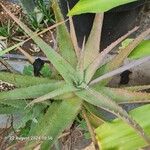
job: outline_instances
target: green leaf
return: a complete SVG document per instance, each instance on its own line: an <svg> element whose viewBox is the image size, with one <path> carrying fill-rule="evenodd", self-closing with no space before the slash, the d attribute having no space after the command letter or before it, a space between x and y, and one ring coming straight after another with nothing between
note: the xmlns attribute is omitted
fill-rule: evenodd
<svg viewBox="0 0 150 150"><path fill-rule="evenodd" d="M23 8L26 12L28 15L29 15L34 12L34 10L36 6L34 0L19 0ZM35 15L35 14L34 13L34 15Z"/></svg>
<svg viewBox="0 0 150 150"><path fill-rule="evenodd" d="M120 47L119 48L119 49L123 49L128 46L131 42L133 42L134 39L128 38L126 39L122 42Z"/></svg>
<svg viewBox="0 0 150 150"><path fill-rule="evenodd" d="M19 0L25 13L25 15L26 13L30 22L30 24L36 31L39 27L40 29L40 24L42 20L44 15L43 14L38 8L36 5L34 0Z"/></svg>
<svg viewBox="0 0 150 150"><path fill-rule="evenodd" d="M105 95L106 95L115 101L115 102L120 103L129 103L140 102L138 103L145 102L149 102L150 97L150 93L142 92L136 92L130 91L126 89L112 88L105 87L101 88L98 90L98 87L97 90L99 91L103 93Z"/></svg>
<svg viewBox="0 0 150 150"><path fill-rule="evenodd" d="M2 104L13 107L17 109L24 109L27 104L25 100L21 99L23 100L19 100L13 99L15 100L9 99L0 99L0 104Z"/></svg>
<svg viewBox="0 0 150 150"><path fill-rule="evenodd" d="M62 82L58 82L54 83L50 83L37 85L24 88L20 88L5 92L0 92L0 103L2 100L2 102L6 100L10 100L25 99L37 98L38 97L48 93L51 91L52 91L59 87L60 89L61 85L62 87L64 83Z"/></svg>
<svg viewBox="0 0 150 150"><path fill-rule="evenodd" d="M150 54L150 40L145 40L143 41L132 51L128 57L129 58L134 59L138 59L142 57L149 56Z"/></svg>
<svg viewBox="0 0 150 150"><path fill-rule="evenodd" d="M87 111L91 114L97 117L97 119L99 119L98 123L99 122L103 122L108 121L110 120L105 116L104 117L104 113L102 109L100 109L97 107L89 103L85 102L83 104Z"/></svg>
<svg viewBox="0 0 150 150"><path fill-rule="evenodd" d="M32 65L27 65L29 66L25 66L23 70L23 74L26 75L31 76L35 75L33 74L33 70L34 70Z"/></svg>
<svg viewBox="0 0 150 150"><path fill-rule="evenodd" d="M128 149L136 150L140 148L141 147L147 146L147 145L136 133L119 119L116 119L110 123L105 123L99 127L95 130L99 142L99 146L104 150L120 150L118 149L125 150L130 150ZM150 105L146 105L135 109L129 112L129 114L137 120L147 133L150 134L150 130L149 126L150 122L149 115L150 117Z"/></svg>
<svg viewBox="0 0 150 150"><path fill-rule="evenodd" d="M65 84L61 87L57 88L57 89L50 92L42 96L35 99L31 102L30 101L29 105L32 105L36 103L42 102L49 99L52 99L58 96L63 95L67 93L69 93L73 92L77 90L74 86L70 86L70 85Z"/></svg>
<svg viewBox="0 0 150 150"><path fill-rule="evenodd" d="M84 69L88 67L87 66L91 63L92 63L99 53L99 49L100 45L98 44L100 44L101 36L100 37L102 29L103 21L104 14L103 13L101 14L97 14L95 17L92 29L91 30L90 34L86 43L85 48L84 64Z"/></svg>
<svg viewBox="0 0 150 150"><path fill-rule="evenodd" d="M4 25L0 27L0 36L7 37L9 36L9 32L7 31L8 29L7 30L8 27Z"/></svg>
<svg viewBox="0 0 150 150"><path fill-rule="evenodd" d="M40 72L44 78L45 77L50 78L52 74L52 70L50 68L49 64L45 64L41 71Z"/></svg>
<svg viewBox="0 0 150 150"><path fill-rule="evenodd" d="M10 83L16 86L17 87L26 87L36 85L47 83L54 83L57 81L55 80L51 80L47 78L34 77L25 75L21 75L12 73L0 72L0 80L2 80L6 82Z"/></svg>
<svg viewBox="0 0 150 150"><path fill-rule="evenodd" d="M88 0L80 0L72 9L69 13L68 15L75 15L83 13L88 13L88 12L92 13L105 12L111 9L120 5L121 5L132 2L137 1L135 0L106 0L108 1L104 0L92 0L94 1Z"/></svg>
<svg viewBox="0 0 150 150"><path fill-rule="evenodd" d="M12 114L22 112L22 108L19 109L17 108L6 105L0 105L0 114Z"/></svg>
<svg viewBox="0 0 150 150"><path fill-rule="evenodd" d="M31 120L32 121L36 120L40 114L42 114L45 108L45 106L43 105L34 105L36 106L32 107L32 109L26 109L21 113L19 114L23 117L13 126L15 130L16 129L17 129L25 127L26 123Z"/></svg>
<svg viewBox="0 0 150 150"><path fill-rule="evenodd" d="M30 136L46 137L47 139L43 141L41 148L42 149L49 149L54 143L58 137L66 128L70 126L81 108L82 101L80 99L76 98L71 98L73 99L65 100L64 100L60 103L54 103L50 106L45 115L39 122L35 127L30 134ZM26 149L28 150L32 149L39 141L36 141L37 143L33 143L35 142L31 141L27 144ZM48 138L49 136L49 140Z"/></svg>
<svg viewBox="0 0 150 150"><path fill-rule="evenodd" d="M71 39L69 32L65 24L63 24L57 27L57 40L59 47L60 54L62 55L64 59L65 59L75 68L77 63L77 59L74 49ZM56 0L52 0L53 4L53 8L55 16L56 22L60 22L64 20L64 19L61 13L60 9Z"/></svg>

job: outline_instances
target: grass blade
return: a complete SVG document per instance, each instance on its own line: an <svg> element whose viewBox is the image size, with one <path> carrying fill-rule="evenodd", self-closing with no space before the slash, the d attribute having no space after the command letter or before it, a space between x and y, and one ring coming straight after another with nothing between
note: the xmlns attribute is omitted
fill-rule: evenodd
<svg viewBox="0 0 150 150"><path fill-rule="evenodd" d="M16 48L23 45L25 42L24 41L19 43L18 43L10 47L5 49L2 51L0 51L0 56L2 56L7 53Z"/></svg>

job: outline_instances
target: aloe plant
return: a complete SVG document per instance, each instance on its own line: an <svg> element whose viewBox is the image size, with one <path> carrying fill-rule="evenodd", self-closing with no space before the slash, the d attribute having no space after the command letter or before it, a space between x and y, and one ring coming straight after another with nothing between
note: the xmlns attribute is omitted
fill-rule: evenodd
<svg viewBox="0 0 150 150"><path fill-rule="evenodd" d="M150 144L149 132L141 127L138 121L134 120L134 115L130 115L120 106L117 104L126 103L134 103L149 102L150 94L148 93L141 92L140 89L145 89L149 88L149 85L143 86L124 88L109 88L107 85L114 75L150 60L150 57L141 58L125 66L120 67L124 61L129 55L150 32L150 29L148 29L131 42L128 46L120 50L119 54L107 63L103 64L103 61L109 52L138 28L135 28L106 48L103 52L99 53L99 46L100 40L99 36L101 32L103 17L103 12L96 15L92 30L86 43L84 39L82 48L78 47L76 36L71 16L69 19L70 25L70 35L65 24L63 24L57 27L57 39L59 47L59 53L57 52L40 38L37 34L32 32L27 26L13 15L6 7L1 4L3 8L10 16L34 41L42 50L56 70L53 80L46 78L40 78L20 75L0 72L0 79L13 84L18 88L7 92L0 92L0 105L6 105L13 110L14 106L17 106L23 110L31 110L35 107L38 107L39 103L44 106L42 110L47 112L41 117L37 117L37 122L31 129L28 136L31 137L38 137L38 140L34 141L35 140L28 141L25 147L27 150L32 149L37 146L43 149L47 149L52 146L64 130L71 125L80 111L82 111L84 117L85 117L94 143L95 141L93 136L94 134L92 124L92 120L90 116L97 122L96 126L100 126L103 122L107 121L103 114L96 108L99 107L113 114L122 120L126 124L128 128L134 131L133 133L137 135L142 141L140 146L146 146ZM63 18L58 5L57 0L52 0L53 4L53 9L55 14L56 22L62 22ZM0 52L0 57L6 52L16 47L22 43L19 43L10 48ZM26 121L31 119L32 117L27 115ZM101 21L101 26L97 25ZM53 102L49 101L53 99ZM3 112L6 112L5 108Z"/></svg>

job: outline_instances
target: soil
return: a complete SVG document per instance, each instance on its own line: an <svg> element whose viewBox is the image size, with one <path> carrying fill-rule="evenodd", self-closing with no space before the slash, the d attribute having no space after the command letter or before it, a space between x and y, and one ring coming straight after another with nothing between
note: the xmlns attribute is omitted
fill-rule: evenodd
<svg viewBox="0 0 150 150"><path fill-rule="evenodd" d="M14 15L19 16L20 12L22 11L20 6L16 4L8 2L7 0L0 0L0 4L1 3L11 11ZM9 18L10 20L10 18L4 10L0 7L0 22L3 23L8 21Z"/></svg>

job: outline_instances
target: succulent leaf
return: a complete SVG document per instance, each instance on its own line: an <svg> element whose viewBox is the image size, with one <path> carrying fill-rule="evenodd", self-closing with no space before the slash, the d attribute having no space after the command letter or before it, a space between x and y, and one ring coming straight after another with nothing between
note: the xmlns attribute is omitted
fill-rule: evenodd
<svg viewBox="0 0 150 150"><path fill-rule="evenodd" d="M57 81L55 80L51 80L47 78L34 77L25 75L10 73L4 72L0 72L0 80L8 82L12 84L17 87L26 87L36 85L50 83L54 83Z"/></svg>
<svg viewBox="0 0 150 150"><path fill-rule="evenodd" d="M27 105L29 105L29 106L34 104L37 103L42 102L49 99L52 99L58 96L63 95L67 93L73 92L77 90L75 87L71 86L66 84L67 85L64 84L60 89L60 87L55 90L52 91L42 96L35 99Z"/></svg>
<svg viewBox="0 0 150 150"><path fill-rule="evenodd" d="M57 27L57 39L59 47L59 51L60 53L63 57L65 59L75 68L75 67L77 63L77 58L74 50L73 43L72 44L71 39L69 33L65 24L63 24ZM52 4L54 12L56 21L57 22L63 21L64 19L61 13L61 11L58 5L57 0L52 0L53 6Z"/></svg>
<svg viewBox="0 0 150 150"><path fill-rule="evenodd" d="M9 91L4 92L0 92L0 101L9 100L25 99L37 98L38 97L48 93L51 91L52 91L58 88L59 87L63 87L63 84L65 83L61 82L57 82L55 83L50 83L37 85L31 86L24 88L20 88Z"/></svg>
<svg viewBox="0 0 150 150"><path fill-rule="evenodd" d="M96 91L97 90L101 93L105 94L106 95L115 101L115 102L120 103L145 103L150 101L150 93L142 92L135 92L124 89L116 88L111 88L103 87L102 89L101 87L99 91L97 87Z"/></svg>
<svg viewBox="0 0 150 150"><path fill-rule="evenodd" d="M100 45L101 35L103 22L104 14L102 13L98 13L100 14L96 14L93 24L93 26L91 30L91 32L85 45L85 49L84 64L84 69L87 68L87 67L90 63L94 61L94 60L97 56L99 53L100 49Z"/></svg>

